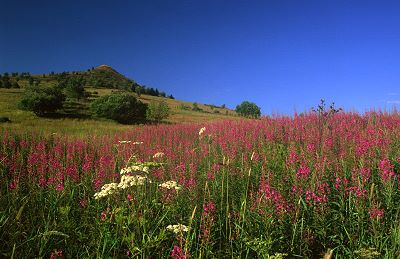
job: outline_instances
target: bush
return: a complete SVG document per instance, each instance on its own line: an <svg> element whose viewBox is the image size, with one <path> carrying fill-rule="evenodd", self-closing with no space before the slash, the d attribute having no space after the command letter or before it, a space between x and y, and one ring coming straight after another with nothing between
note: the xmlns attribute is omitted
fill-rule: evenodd
<svg viewBox="0 0 400 259"><path fill-rule="evenodd" d="M149 120L152 120L158 122L162 121L164 119L168 118L170 109L169 110L168 104L164 101L160 101L162 102L151 102L149 106L148 107L146 114L146 118Z"/></svg>
<svg viewBox="0 0 400 259"><path fill-rule="evenodd" d="M37 116L42 116L47 113L51 113L63 107L63 103L65 99L65 95L63 94L61 89L57 87L45 88L41 88L37 87L28 87L25 92L23 97L19 104L19 107L24 110L33 111Z"/></svg>
<svg viewBox="0 0 400 259"><path fill-rule="evenodd" d="M195 111L203 111L198 105L195 101L193 104L193 106L192 110Z"/></svg>
<svg viewBox="0 0 400 259"><path fill-rule="evenodd" d="M11 120L7 117L0 117L0 123L11 122Z"/></svg>
<svg viewBox="0 0 400 259"><path fill-rule="evenodd" d="M72 78L66 81L65 84L65 90L64 88L65 93L68 98L76 99L78 100L85 96L84 84L85 84L84 80L81 78Z"/></svg>
<svg viewBox="0 0 400 259"><path fill-rule="evenodd" d="M182 104L179 105L179 109L184 110L190 110L191 109L190 106L186 105L182 103Z"/></svg>
<svg viewBox="0 0 400 259"><path fill-rule="evenodd" d="M259 107L254 103L247 101L245 101L236 107L236 111L239 115L247 117L255 118L259 118L261 115L261 111Z"/></svg>
<svg viewBox="0 0 400 259"><path fill-rule="evenodd" d="M137 100L134 96L127 94L123 94L114 94L100 97L93 102L90 107L91 111L97 116L117 121L117 122L126 124L134 122L143 121L145 118L147 107L147 105Z"/></svg>
<svg viewBox="0 0 400 259"><path fill-rule="evenodd" d="M12 89L13 88L19 89L20 87L20 86L17 81L14 81L11 85Z"/></svg>

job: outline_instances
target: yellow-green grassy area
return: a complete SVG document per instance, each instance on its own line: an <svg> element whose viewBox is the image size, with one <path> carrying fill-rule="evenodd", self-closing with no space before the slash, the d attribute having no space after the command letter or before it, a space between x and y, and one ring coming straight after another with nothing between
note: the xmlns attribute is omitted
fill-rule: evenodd
<svg viewBox="0 0 400 259"><path fill-rule="evenodd" d="M0 89L0 117L8 117L12 123L0 123L0 129L15 132L32 132L44 134L66 134L80 136L88 134L107 134L127 130L139 125L122 125L110 120L95 119L88 117L82 115L89 115L88 107L91 101L99 96L107 95L119 90L99 88L85 88L89 92L98 92L89 100L76 103L79 107L75 114L53 118L38 117L32 112L20 110L18 104L23 95L24 89ZM213 109L209 106L198 104L198 107L204 111L202 112L182 109L182 104L192 108L194 103L166 98L145 95L141 95L139 99L145 103L149 103L153 101L165 100L171 109L170 116L165 122L170 123L204 122L208 121L226 119L234 119L238 118L233 110L218 108ZM133 95L137 97L135 93L129 92Z"/></svg>

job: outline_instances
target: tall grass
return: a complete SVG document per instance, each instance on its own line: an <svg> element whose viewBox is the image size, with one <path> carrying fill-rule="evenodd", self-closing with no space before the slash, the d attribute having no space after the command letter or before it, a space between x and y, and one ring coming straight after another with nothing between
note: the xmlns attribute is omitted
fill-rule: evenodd
<svg viewBox="0 0 400 259"><path fill-rule="evenodd" d="M265 118L258 120L211 122L206 124L156 125L140 127L110 135L89 134L81 139L60 134L52 135L18 134L6 131L1 135L0 164L0 256L15 258L60 257L105 258L109 257L154 258L172 257L215 258L233 257L248 258L319 258L331 252L335 258L396 258L400 256L400 228L399 211L400 115L374 112L362 115L342 112L320 119L321 114L310 113L301 116ZM122 182L120 171L123 167L127 176L144 177L144 182L127 188L117 187L104 197L95 200L95 196L105 184ZM177 185L168 189L162 183L174 180ZM203 125L206 129L198 134Z"/></svg>

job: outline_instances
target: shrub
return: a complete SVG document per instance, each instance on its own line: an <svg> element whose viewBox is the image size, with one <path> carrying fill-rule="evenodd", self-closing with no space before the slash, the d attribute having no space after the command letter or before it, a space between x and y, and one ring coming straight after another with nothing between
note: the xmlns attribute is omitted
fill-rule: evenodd
<svg viewBox="0 0 400 259"><path fill-rule="evenodd" d="M28 110L34 112L37 116L42 116L47 113L51 113L63 107L63 103L65 99L65 95L63 94L61 89L57 87L44 88L40 88L36 86L34 87L28 87L25 92L23 97L19 104L19 107L24 110Z"/></svg>
<svg viewBox="0 0 400 259"><path fill-rule="evenodd" d="M190 110L191 109L190 106L186 105L182 103L182 104L179 105L179 109L184 110Z"/></svg>
<svg viewBox="0 0 400 259"><path fill-rule="evenodd" d="M198 105L195 101L193 104L193 106L192 110L195 111L203 111Z"/></svg>
<svg viewBox="0 0 400 259"><path fill-rule="evenodd" d="M130 123L144 120L146 113L147 105L137 100L134 96L127 94L123 94L119 93L100 97L93 102L90 107L91 110L96 116L114 120L120 123L126 124Z"/></svg>
<svg viewBox="0 0 400 259"><path fill-rule="evenodd" d="M151 102L149 106L148 107L146 114L146 118L149 120L152 120L158 122L162 121L164 119L168 118L170 110L167 103L164 101L160 101L162 102Z"/></svg>
<svg viewBox="0 0 400 259"><path fill-rule="evenodd" d="M11 122L11 120L7 117L0 117L0 123Z"/></svg>
<svg viewBox="0 0 400 259"><path fill-rule="evenodd" d="M85 96L84 84L85 84L84 80L81 78L71 78L64 83L65 85L65 90L64 88L65 93L68 98L76 99L78 100Z"/></svg>
<svg viewBox="0 0 400 259"><path fill-rule="evenodd" d="M17 81L13 81L11 85L12 89L13 88L19 89L20 87L20 86Z"/></svg>
<svg viewBox="0 0 400 259"><path fill-rule="evenodd" d="M246 117L259 118L261 115L261 111L260 109L255 103L247 101L245 101L236 107L236 112L240 115Z"/></svg>

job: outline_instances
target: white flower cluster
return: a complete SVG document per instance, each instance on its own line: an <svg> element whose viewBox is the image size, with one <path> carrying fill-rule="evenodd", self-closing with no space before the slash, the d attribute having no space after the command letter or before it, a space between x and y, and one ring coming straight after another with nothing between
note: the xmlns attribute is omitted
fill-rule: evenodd
<svg viewBox="0 0 400 259"><path fill-rule="evenodd" d="M121 140L117 142L120 144L130 144L130 143L134 145L139 145L144 143L141 141L132 142L131 140Z"/></svg>
<svg viewBox="0 0 400 259"><path fill-rule="evenodd" d="M162 152L158 152L152 156L154 157L152 158L161 158L165 156L166 155Z"/></svg>
<svg viewBox="0 0 400 259"><path fill-rule="evenodd" d="M125 167L127 168L122 168L120 172L121 175L130 173L138 171L143 171L141 172L149 173L149 167L141 165L133 165L135 166Z"/></svg>
<svg viewBox="0 0 400 259"><path fill-rule="evenodd" d="M132 186L144 185L147 179L147 177L146 176L136 175L132 176L128 175L123 175L119 184L118 183L118 188L125 189ZM150 179L149 182L151 183Z"/></svg>
<svg viewBox="0 0 400 259"><path fill-rule="evenodd" d="M203 127L199 130L199 136L202 136L204 133L206 129L207 128Z"/></svg>
<svg viewBox="0 0 400 259"><path fill-rule="evenodd" d="M144 185L147 180L150 184L151 182L147 177L146 175L127 175L123 174L119 183L112 183L106 184L102 186L100 191L94 194L94 198L97 199L110 195L119 191L119 189L125 189L134 186Z"/></svg>
<svg viewBox="0 0 400 259"><path fill-rule="evenodd" d="M176 234L184 232L188 232L189 228L188 227L184 225L179 223L180 224L175 225L171 225L167 226L167 230L168 230Z"/></svg>
<svg viewBox="0 0 400 259"><path fill-rule="evenodd" d="M166 182L165 182L161 184L158 185L163 188L170 189L180 190L182 188L181 186L177 184L177 182L171 180Z"/></svg>
<svg viewBox="0 0 400 259"><path fill-rule="evenodd" d="M101 187L101 191L94 194L94 198L97 199L107 196L116 192L118 188L118 184L116 183L108 183L110 184L105 184L105 185Z"/></svg>
<svg viewBox="0 0 400 259"><path fill-rule="evenodd" d="M132 142L129 140L121 140L117 142L120 144L128 144Z"/></svg>

